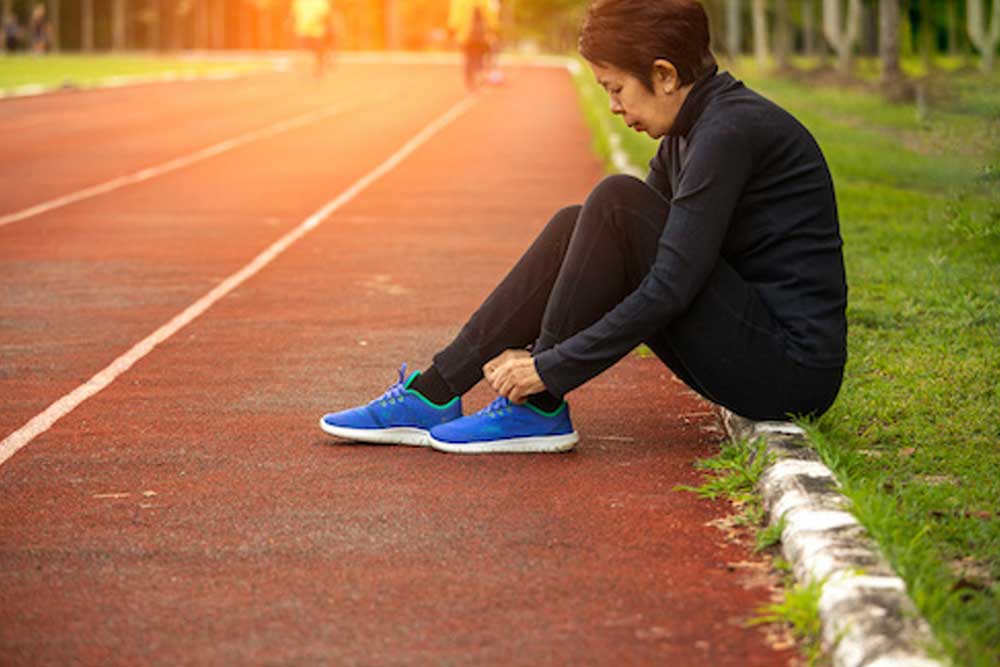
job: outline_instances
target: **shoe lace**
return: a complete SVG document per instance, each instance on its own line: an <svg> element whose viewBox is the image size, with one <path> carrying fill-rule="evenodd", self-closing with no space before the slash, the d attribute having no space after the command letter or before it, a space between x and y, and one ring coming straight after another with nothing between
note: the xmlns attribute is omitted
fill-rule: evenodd
<svg viewBox="0 0 1000 667"><path fill-rule="evenodd" d="M379 397L370 402L370 406L379 403L395 402L395 400L403 396L406 390L406 376L407 364L404 362L398 372L399 376L397 382L392 385Z"/></svg>
<svg viewBox="0 0 1000 667"><path fill-rule="evenodd" d="M511 402L505 397L499 396L477 414L493 417L497 417L505 414L509 414L511 410Z"/></svg>

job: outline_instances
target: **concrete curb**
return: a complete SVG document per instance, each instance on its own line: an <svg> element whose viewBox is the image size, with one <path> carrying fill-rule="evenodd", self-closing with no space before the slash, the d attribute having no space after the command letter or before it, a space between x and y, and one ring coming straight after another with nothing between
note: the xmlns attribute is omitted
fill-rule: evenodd
<svg viewBox="0 0 1000 667"><path fill-rule="evenodd" d="M836 478L808 445L806 433L791 422L753 422L723 409L722 420L730 438L763 439L774 462L764 470L759 487L771 526L785 520L781 538L783 556L792 565L797 582L823 581L819 606L823 644L830 654L834 667L945 667L949 664L930 657L925 648L935 645L930 629L907 595L904 582L895 574L873 540L849 511L850 502L840 491Z"/></svg>

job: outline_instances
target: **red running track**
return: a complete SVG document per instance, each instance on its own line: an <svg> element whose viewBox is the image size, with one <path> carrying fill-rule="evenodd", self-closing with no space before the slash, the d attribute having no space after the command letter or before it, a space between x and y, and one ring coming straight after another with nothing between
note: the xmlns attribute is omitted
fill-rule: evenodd
<svg viewBox="0 0 1000 667"><path fill-rule="evenodd" d="M727 508L673 489L699 480L691 462L714 451L720 438L713 413L654 360L632 357L570 396L582 443L568 455L457 457L422 449L357 446L332 441L315 427L321 413L365 400L385 389L403 360L420 367L450 337L557 207L581 200L601 176L567 75L557 69L511 69L508 86L487 91L463 114L269 264L0 466L0 665L72 664L785 665L791 653L769 649L760 630L743 625L770 590L746 575L755 559L711 525ZM142 182L0 227L0 436L4 438L174 316L357 181L464 97L458 69L440 66L345 65L322 84L294 74L61 95L0 103L0 140L13 148L1 168L0 216L308 112L338 109L326 118L270 136ZM467 411L487 403L490 394L480 386L466 398Z"/></svg>

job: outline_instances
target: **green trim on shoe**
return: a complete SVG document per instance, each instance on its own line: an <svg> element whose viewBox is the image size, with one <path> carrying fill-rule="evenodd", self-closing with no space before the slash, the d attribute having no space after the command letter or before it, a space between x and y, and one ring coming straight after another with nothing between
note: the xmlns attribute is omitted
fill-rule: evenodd
<svg viewBox="0 0 1000 667"><path fill-rule="evenodd" d="M418 398L430 407L437 409L446 409L454 405L456 401L460 400L460 396L454 396L451 400L444 404L438 404L431 401L417 390L409 388L410 384L421 374L421 371L415 371L406 382L404 386L407 392Z"/></svg>
<svg viewBox="0 0 1000 667"><path fill-rule="evenodd" d="M527 401L521 404L538 414L545 417L554 417L561 413L567 407L567 402L564 400L556 409L551 412L547 412Z"/></svg>

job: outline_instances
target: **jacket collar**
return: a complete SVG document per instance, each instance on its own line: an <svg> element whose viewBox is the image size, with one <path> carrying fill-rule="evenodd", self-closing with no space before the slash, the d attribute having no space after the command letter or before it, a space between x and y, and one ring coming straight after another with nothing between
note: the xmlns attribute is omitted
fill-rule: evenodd
<svg viewBox="0 0 1000 667"><path fill-rule="evenodd" d="M718 91L735 81L729 73L718 74L718 65L712 65L710 69L695 82L681 107L668 135L686 137L708 104Z"/></svg>

